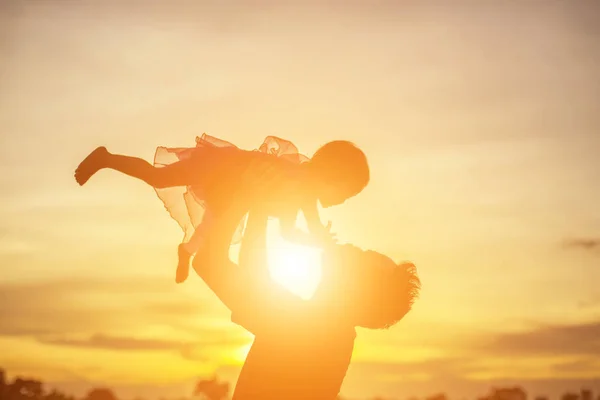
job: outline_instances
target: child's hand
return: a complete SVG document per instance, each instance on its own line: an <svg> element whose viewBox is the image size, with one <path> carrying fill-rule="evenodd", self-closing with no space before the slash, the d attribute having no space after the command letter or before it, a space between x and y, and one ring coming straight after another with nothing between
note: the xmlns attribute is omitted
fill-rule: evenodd
<svg viewBox="0 0 600 400"><path fill-rule="evenodd" d="M323 246L327 246L332 245L337 243L337 234L332 232L331 231L332 222L328 220L328 224L323 228L321 240Z"/></svg>

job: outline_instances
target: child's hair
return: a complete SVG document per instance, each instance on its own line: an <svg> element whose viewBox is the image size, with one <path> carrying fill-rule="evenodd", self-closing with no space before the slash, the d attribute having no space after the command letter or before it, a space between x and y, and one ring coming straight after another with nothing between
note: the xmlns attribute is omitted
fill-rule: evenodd
<svg viewBox="0 0 600 400"><path fill-rule="evenodd" d="M353 195L362 191L368 183L370 179L370 173L367 158L363 151L359 149L356 145L349 141L337 140L327 143L319 148L314 154L310 161L317 169L322 177L331 181L341 182L345 182L351 186L347 188Z"/></svg>
<svg viewBox="0 0 600 400"><path fill-rule="evenodd" d="M403 318L411 309L414 302L418 296L421 286L415 266L411 263L402 263L398 264L388 257L374 251L365 251L351 245L340 245L329 251L330 255L324 254L327 261L336 264L333 268L336 272L335 280L343 291L341 295L350 297L343 302L348 311L344 313L349 315L356 326L372 329L385 329L391 327ZM326 269L333 266L323 263L324 273Z"/></svg>

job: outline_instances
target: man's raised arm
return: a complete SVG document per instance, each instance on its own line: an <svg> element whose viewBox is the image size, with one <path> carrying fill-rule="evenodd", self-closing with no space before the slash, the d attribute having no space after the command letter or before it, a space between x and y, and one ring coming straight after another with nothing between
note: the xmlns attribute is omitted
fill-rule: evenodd
<svg viewBox="0 0 600 400"><path fill-rule="evenodd" d="M281 318L285 318L289 313L294 314L296 306L301 306L302 301L276 283L270 278L267 260L267 250L266 237L268 216L258 211L251 211L248 216L248 220L241 246L239 258L240 266L236 265L223 255L228 248L235 224L230 227L225 221L221 221L223 225L213 227L208 233L206 250L196 254L192 266L209 287L232 312L232 321L242 326L252 333L267 329L272 331L278 324Z"/></svg>
<svg viewBox="0 0 600 400"><path fill-rule="evenodd" d="M244 274L249 273L256 276L260 280L268 278L267 241L266 243L268 215L259 211L251 211L248 216L246 227L241 244L239 256L239 263L240 267L244 268Z"/></svg>
<svg viewBox="0 0 600 400"><path fill-rule="evenodd" d="M257 212L249 212L247 226L243 237L239 255L240 267L232 262L227 255L233 231L237 225L238 221L225 218L215 222L213 226L208 227L206 232L207 238L204 246L195 256L192 264L194 269L210 288L231 311L247 309L253 305L260 302L260 293L269 277L266 252L266 236L268 215Z"/></svg>
<svg viewBox="0 0 600 400"><path fill-rule="evenodd" d="M304 309L304 302L278 284L270 277L268 265L267 250L267 243L266 239L268 215L257 211L249 214L248 220L241 247L239 258L241 273L246 279L245 300L239 307L233 310L232 321L242 326L253 333L260 331L276 332L282 321L298 316L298 311Z"/></svg>
<svg viewBox="0 0 600 400"><path fill-rule="evenodd" d="M243 303L246 296L246 290L245 279L241 272L241 268L230 260L228 255L231 239L239 221L239 219L232 217L236 214L231 213L231 215L226 215L222 218L213 220L211 225L206 228L206 239L202 247L196 254L192 262L192 266L197 273L224 304L231 310L237 309L239 304Z"/></svg>

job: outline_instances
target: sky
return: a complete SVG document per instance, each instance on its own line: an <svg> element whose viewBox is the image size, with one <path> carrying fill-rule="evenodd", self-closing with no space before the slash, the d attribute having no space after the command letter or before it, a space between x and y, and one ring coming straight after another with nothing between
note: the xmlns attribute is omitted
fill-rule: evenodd
<svg viewBox="0 0 600 400"><path fill-rule="evenodd" d="M176 249L182 234L149 186L104 170L82 188L73 179L74 168L95 146L152 160L156 146L193 146L195 136L205 132L252 150L269 134L290 139L308 156L328 140L345 139L355 142L369 157L372 179L365 191L341 206L323 212L342 241L415 263L423 283L422 295L406 318L388 331L359 331L353 360L341 393L353 399L370 395L421 396L443 390L458 398L484 394L491 385L521 383L533 393L555 396L562 391L586 386L600 390L600 122L600 3L593 0L502 1L278 1L1 1L0 11L0 364L10 375L38 376L52 385L79 393L98 385L112 385L123 397L189 395L195 378L215 373L234 382L252 337L230 321L229 313L196 275L181 285L174 284Z"/></svg>

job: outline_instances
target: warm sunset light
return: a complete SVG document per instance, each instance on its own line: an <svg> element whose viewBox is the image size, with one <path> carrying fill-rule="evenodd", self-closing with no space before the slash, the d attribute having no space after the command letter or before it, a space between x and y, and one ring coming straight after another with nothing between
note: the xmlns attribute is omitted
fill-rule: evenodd
<svg viewBox="0 0 600 400"><path fill-rule="evenodd" d="M309 299L313 294L321 278L320 250L314 248L293 244L280 238L275 238L269 242L269 267L272 278L293 293L304 299Z"/></svg>
<svg viewBox="0 0 600 400"><path fill-rule="evenodd" d="M339 386L339 399L456 400L600 400L600 38L600 0L441 1L158 0L0 1L0 400L187 400L334 399ZM330 142L351 142L366 155L369 174L354 153L335 150L323 158L342 162L314 162L315 153ZM245 213L260 211L252 241L236 231L228 250L229 233ZM402 262L414 263L422 286L409 312L400 316L415 291ZM324 244L327 232L317 228L317 218L342 245L329 252L302 243ZM287 393L249 397L264 390ZM290 230L293 215L300 232Z"/></svg>

